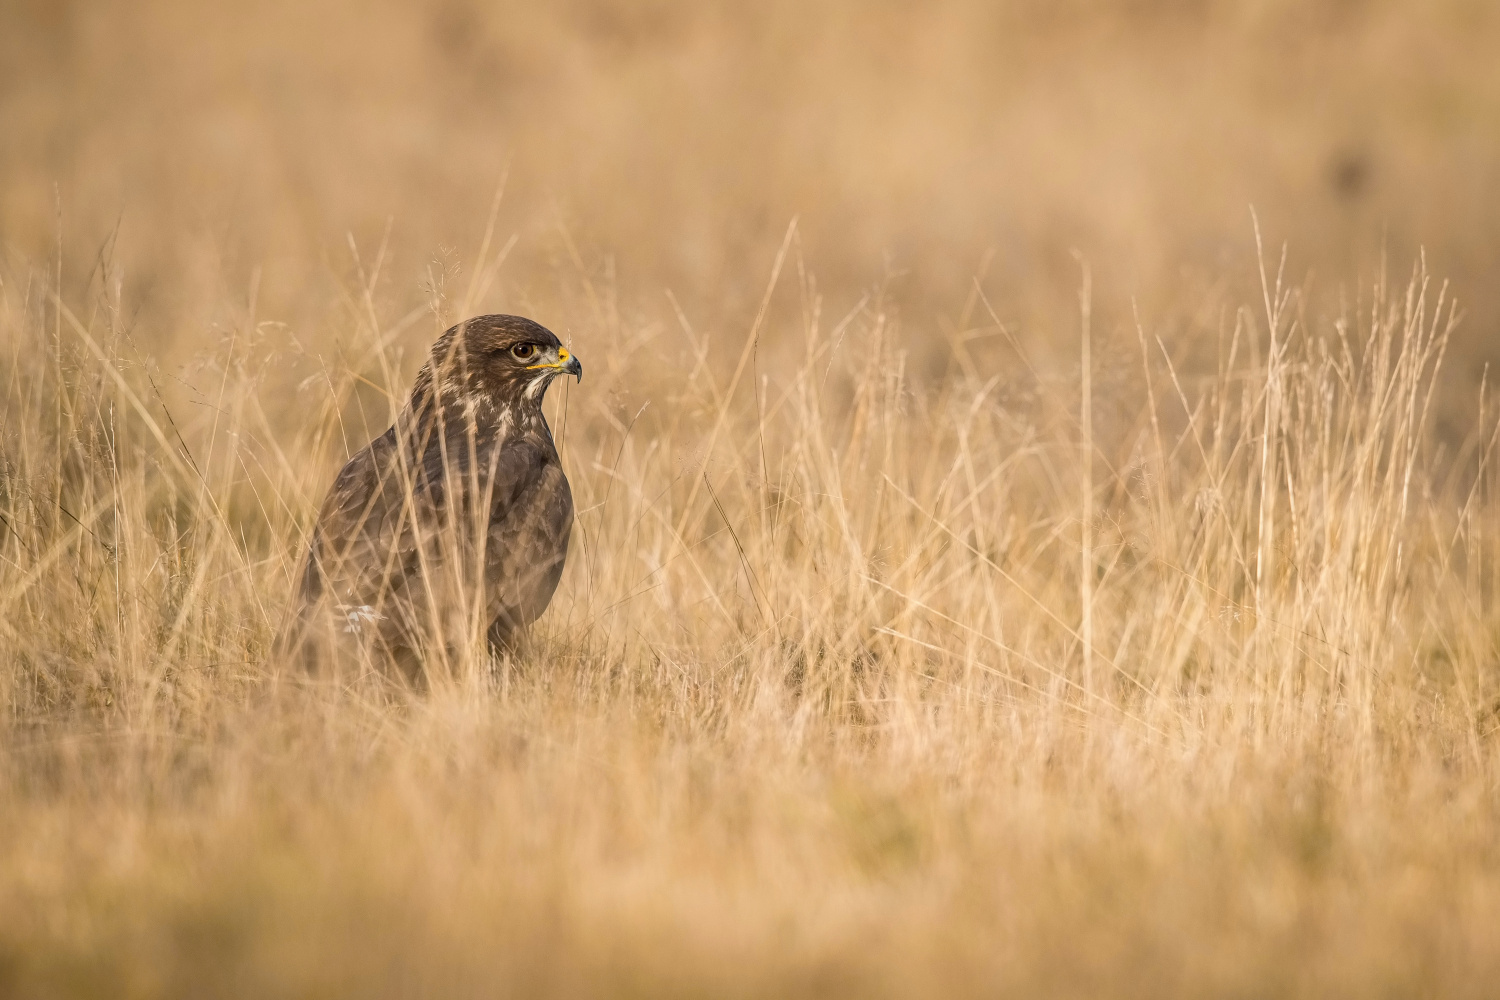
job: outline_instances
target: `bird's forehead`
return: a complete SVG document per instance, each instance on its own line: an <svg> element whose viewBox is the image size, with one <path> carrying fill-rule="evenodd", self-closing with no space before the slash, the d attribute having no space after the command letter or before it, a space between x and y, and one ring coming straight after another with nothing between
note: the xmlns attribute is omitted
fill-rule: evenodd
<svg viewBox="0 0 1500 1000"><path fill-rule="evenodd" d="M547 347L558 346L560 342L557 337L544 327L534 323L494 325L470 330L468 339L470 343L482 349L504 349L519 343L532 343Z"/></svg>

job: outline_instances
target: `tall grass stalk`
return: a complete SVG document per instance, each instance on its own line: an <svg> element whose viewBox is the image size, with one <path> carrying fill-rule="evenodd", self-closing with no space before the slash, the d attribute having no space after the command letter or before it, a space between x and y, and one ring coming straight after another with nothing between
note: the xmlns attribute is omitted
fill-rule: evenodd
<svg viewBox="0 0 1500 1000"><path fill-rule="evenodd" d="M1500 968L1500 855L1496 855L1495 414L1482 410L1467 443L1444 449L1429 420L1455 313L1446 291L1422 274L1329 321L1269 272L1264 303L1226 320L1219 360L1200 375L1142 323L1137 358L1106 401L1092 372L1085 293L1082 380L974 372L916 376L891 318L869 303L828 329L815 296L779 341L803 343L801 361L767 369L752 394L740 384L768 316L763 308L731 378L642 351L569 394L564 458L580 511L568 574L526 658L463 657L418 696L375 677L312 678L268 656L319 496L350 449L359 408L398 403L418 356L397 351L419 318L383 316L362 273L353 318L284 421L259 320L229 330L213 359L212 396L185 412L108 301L68 303L37 276L7 281L0 305L4 397L0 428L0 991L22 994L447 993L961 994L1152 993L1466 991ZM647 394L651 405L623 412L610 400L623 385ZM602 328L621 351L641 333L614 316Z"/></svg>

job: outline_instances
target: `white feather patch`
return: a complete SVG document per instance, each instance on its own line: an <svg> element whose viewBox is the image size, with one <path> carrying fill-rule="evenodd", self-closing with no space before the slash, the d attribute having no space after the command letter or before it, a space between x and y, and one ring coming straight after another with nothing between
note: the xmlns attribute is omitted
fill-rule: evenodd
<svg viewBox="0 0 1500 1000"><path fill-rule="evenodd" d="M551 372L537 376L529 383L523 394L527 400L535 400L540 396L553 376Z"/></svg>
<svg viewBox="0 0 1500 1000"><path fill-rule="evenodd" d="M471 419L476 419L482 415L494 412L494 402L488 395L477 392L465 394L461 398L461 403L464 413Z"/></svg>
<svg viewBox="0 0 1500 1000"><path fill-rule="evenodd" d="M385 620L386 616L380 614L369 604L362 605L340 604L336 606L344 623L343 631L347 633L360 634L365 624L372 624L378 621Z"/></svg>

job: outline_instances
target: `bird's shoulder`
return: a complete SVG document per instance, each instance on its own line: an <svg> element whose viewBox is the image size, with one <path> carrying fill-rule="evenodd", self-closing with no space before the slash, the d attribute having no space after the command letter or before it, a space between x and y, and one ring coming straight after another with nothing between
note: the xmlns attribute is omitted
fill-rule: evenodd
<svg viewBox="0 0 1500 1000"><path fill-rule="evenodd" d="M318 516L318 528L326 538L341 539L367 531L384 520L385 508L398 498L397 484L392 482L394 467L395 437L394 428L387 431L355 455L343 466L330 487Z"/></svg>

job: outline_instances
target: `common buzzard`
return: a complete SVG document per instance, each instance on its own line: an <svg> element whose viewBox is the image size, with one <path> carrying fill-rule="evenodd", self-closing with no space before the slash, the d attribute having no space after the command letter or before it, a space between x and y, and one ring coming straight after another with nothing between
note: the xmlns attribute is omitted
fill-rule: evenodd
<svg viewBox="0 0 1500 1000"><path fill-rule="evenodd" d="M279 641L280 651L311 661L342 649L370 650L394 663L416 684L424 680L422 664L436 654L451 653L484 630L492 649L507 649L549 604L562 572L574 515L572 496L541 406L551 380L564 372L581 379L581 365L551 332L528 318L486 314L448 329L435 344L393 426L350 460L336 478L319 513L290 622Z"/></svg>

